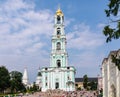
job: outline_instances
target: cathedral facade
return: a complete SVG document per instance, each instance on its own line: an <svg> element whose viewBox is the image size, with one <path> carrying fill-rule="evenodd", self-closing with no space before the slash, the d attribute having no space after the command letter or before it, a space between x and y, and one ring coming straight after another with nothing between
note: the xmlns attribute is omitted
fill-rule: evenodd
<svg viewBox="0 0 120 97"><path fill-rule="evenodd" d="M113 63L112 57L113 55L117 57L118 58L120 58L120 49L117 51L111 51L108 57L109 58L104 58L103 62L102 63L102 70L103 84L103 97L120 97L120 72L118 68L115 64L116 63Z"/></svg>
<svg viewBox="0 0 120 97"><path fill-rule="evenodd" d="M75 91L75 73L76 71L74 67L72 66L68 66L68 54L66 50L66 37L64 29L64 15L60 9L60 8L56 11L55 15L54 20L55 18L54 27L54 32L52 36L52 48L50 58L50 66L48 67L41 68L39 71L39 76L37 77L37 81L38 85L40 82L41 86L41 90L44 91L49 90L47 89L52 89L52 90L56 89L60 89L66 91Z"/></svg>

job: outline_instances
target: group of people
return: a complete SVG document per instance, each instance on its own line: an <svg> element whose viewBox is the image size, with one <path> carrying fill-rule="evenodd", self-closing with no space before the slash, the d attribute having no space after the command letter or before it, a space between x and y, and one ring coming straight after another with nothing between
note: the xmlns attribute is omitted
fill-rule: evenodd
<svg viewBox="0 0 120 97"><path fill-rule="evenodd" d="M59 91L60 90L56 91L48 90L50 91L42 92L37 92L31 95L27 96L22 96L25 97L101 97L103 96L98 96L97 92L95 91L75 91L71 92Z"/></svg>

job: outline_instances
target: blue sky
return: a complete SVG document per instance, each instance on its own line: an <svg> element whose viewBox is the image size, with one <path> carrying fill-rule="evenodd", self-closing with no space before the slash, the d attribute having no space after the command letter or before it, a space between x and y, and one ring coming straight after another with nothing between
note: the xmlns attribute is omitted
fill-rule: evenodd
<svg viewBox="0 0 120 97"><path fill-rule="evenodd" d="M37 72L38 69L45 66L49 66L51 47L51 37L54 30L53 28L54 22L54 15L58 7L59 4L63 12L65 17L65 31L67 38L67 49L69 57L69 65L71 66L75 66L76 70L76 77L83 77L84 74L86 74L90 77L92 77L97 76L100 72L100 66L102 62L103 58L107 57L110 51L119 49L120 47L118 44L120 43L120 40L115 40L109 43L105 43L105 37L102 33L102 30L105 25L108 24L108 20L105 15L104 10L104 9L108 7L106 6L108 2L107 0L76 0L77 1L69 0L0 0L0 65L2 65L6 66L9 70L9 71L16 70L22 72L23 72L25 67L27 67L30 81L32 82L36 80Z"/></svg>

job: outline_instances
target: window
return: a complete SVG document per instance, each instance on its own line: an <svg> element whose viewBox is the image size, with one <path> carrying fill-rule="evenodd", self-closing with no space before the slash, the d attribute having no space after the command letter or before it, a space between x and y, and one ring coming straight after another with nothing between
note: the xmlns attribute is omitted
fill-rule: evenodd
<svg viewBox="0 0 120 97"><path fill-rule="evenodd" d="M59 60L57 60L57 67L61 67L61 61Z"/></svg>
<svg viewBox="0 0 120 97"><path fill-rule="evenodd" d="M70 77L68 75L68 80L70 80Z"/></svg>
<svg viewBox="0 0 120 97"><path fill-rule="evenodd" d="M61 48L61 43L59 42L57 42L57 50L60 50Z"/></svg>
<svg viewBox="0 0 120 97"><path fill-rule="evenodd" d="M44 69L47 70L47 68Z"/></svg>
<svg viewBox="0 0 120 97"><path fill-rule="evenodd" d="M70 67L67 67L67 69L70 69Z"/></svg>
<svg viewBox="0 0 120 97"><path fill-rule="evenodd" d="M46 81L46 87L48 85Z"/></svg>
<svg viewBox="0 0 120 97"><path fill-rule="evenodd" d="M46 81L47 79L47 75L45 79Z"/></svg>
<svg viewBox="0 0 120 97"><path fill-rule="evenodd" d="M61 33L61 32L60 28L57 28L57 35L60 35Z"/></svg>
<svg viewBox="0 0 120 97"><path fill-rule="evenodd" d="M61 20L59 15L58 17L57 15L57 24L60 24L60 20Z"/></svg>

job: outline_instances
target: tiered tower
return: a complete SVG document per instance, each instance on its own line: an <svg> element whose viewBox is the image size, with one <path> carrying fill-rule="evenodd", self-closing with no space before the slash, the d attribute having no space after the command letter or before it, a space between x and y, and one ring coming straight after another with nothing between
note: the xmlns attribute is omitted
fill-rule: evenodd
<svg viewBox="0 0 120 97"><path fill-rule="evenodd" d="M52 38L52 47L51 58L51 62L50 66L53 67L59 67L57 68L62 67L66 67L68 64L68 56L66 50L66 38L64 30L64 15L60 9L60 7L56 12L55 17L54 32Z"/></svg>
<svg viewBox="0 0 120 97"><path fill-rule="evenodd" d="M70 66L68 66L68 55L66 49L66 38L64 28L64 15L60 9L59 7L55 14L54 31L53 35L52 36L52 48L50 58L50 67L45 67L39 70L39 71L41 74L40 79L42 83L42 86L40 87L42 91L45 91L49 89L55 90L53 89L60 89L66 91L74 91L75 89L75 71L76 71L74 67Z"/></svg>

